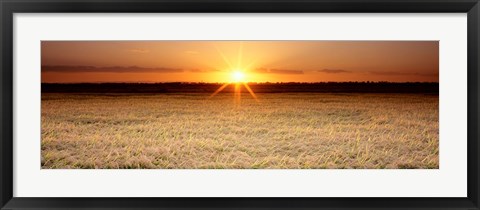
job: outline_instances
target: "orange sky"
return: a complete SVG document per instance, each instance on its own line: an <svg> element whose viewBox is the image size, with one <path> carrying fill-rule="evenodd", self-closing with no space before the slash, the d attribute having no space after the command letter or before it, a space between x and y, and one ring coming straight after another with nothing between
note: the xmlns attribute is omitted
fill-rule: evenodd
<svg viewBox="0 0 480 210"><path fill-rule="evenodd" d="M439 62L439 43L435 41L41 41L42 82L55 83L99 82L232 82L231 71L236 70L245 72L245 81L254 82L301 82L352 81L429 82L438 82Z"/></svg>

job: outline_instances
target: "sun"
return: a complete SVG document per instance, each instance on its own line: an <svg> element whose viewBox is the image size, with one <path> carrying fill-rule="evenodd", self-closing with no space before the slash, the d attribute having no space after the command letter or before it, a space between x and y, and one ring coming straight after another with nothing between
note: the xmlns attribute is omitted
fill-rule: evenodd
<svg viewBox="0 0 480 210"><path fill-rule="evenodd" d="M256 95L250 87L247 81L246 76L247 78L246 72L250 69L253 62L245 66L242 66L242 53L243 45L240 45L240 48L237 61L237 65L234 67L230 61L220 49L216 47L218 52L225 62L229 68L230 78L230 82L226 82L213 93L208 98L212 98L226 88L227 86L232 85L234 89L234 95L235 105L240 105L240 101L242 93L242 88L245 88L255 100L258 103L258 99Z"/></svg>
<svg viewBox="0 0 480 210"><path fill-rule="evenodd" d="M245 80L245 73L243 71L239 70L233 70L231 76L233 81L238 83L239 82L244 82Z"/></svg>

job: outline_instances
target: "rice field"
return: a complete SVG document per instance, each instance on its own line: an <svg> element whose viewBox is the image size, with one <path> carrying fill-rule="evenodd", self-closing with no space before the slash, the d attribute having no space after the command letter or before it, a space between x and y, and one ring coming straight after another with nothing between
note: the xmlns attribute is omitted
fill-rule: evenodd
<svg viewBox="0 0 480 210"><path fill-rule="evenodd" d="M190 94L88 94L42 93L41 164L42 169L66 169L70 168L97 169L345 169L408 169L413 168L432 169L439 168L439 130L438 95L412 94L344 94L318 93L258 93L258 102L244 94L238 104L231 94L221 93L210 99L207 94L198 93Z"/></svg>

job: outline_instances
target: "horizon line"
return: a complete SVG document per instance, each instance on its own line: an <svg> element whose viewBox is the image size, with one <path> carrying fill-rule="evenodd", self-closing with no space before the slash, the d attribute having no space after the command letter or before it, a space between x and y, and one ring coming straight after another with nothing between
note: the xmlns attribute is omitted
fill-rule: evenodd
<svg viewBox="0 0 480 210"><path fill-rule="evenodd" d="M183 82L179 81L173 82L150 82L147 81L143 82L41 82L41 84L170 84L174 83L179 84L177 83L184 84L228 84L236 83L259 84L310 84L333 83L367 83L365 84L374 83L390 83L394 84L417 83L434 83L439 84L439 82L416 81L397 82L385 81L345 81L341 82L337 81L333 81L311 82Z"/></svg>

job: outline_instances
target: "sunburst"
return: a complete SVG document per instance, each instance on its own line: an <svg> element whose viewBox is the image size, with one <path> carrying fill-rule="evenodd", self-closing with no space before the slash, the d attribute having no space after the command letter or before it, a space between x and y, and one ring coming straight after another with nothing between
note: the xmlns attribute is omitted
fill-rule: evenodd
<svg viewBox="0 0 480 210"><path fill-rule="evenodd" d="M247 77L247 72L249 68L253 65L253 62L249 64L242 68L243 45L241 42L238 52L236 66L233 66L229 59L225 55L219 48L215 46L217 51L224 61L228 67L231 74L230 73L231 78L231 82L227 82L220 87L213 93L211 94L209 98L212 98L223 90L229 85L234 85L234 99L236 104L240 104L241 98L242 87L244 87L254 99L258 102L258 98L254 92L248 84Z"/></svg>

